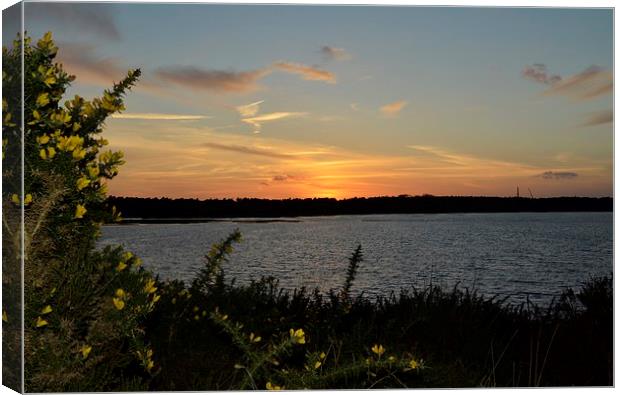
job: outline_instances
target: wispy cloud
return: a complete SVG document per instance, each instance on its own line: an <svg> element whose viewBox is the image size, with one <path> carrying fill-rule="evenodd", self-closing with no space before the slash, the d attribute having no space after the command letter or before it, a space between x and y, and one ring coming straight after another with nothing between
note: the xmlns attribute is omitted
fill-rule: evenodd
<svg viewBox="0 0 620 395"><path fill-rule="evenodd" d="M120 114L112 114L111 117L117 119L142 120L166 120L177 121L198 120L211 118L210 116L200 115L175 114L155 113L122 113Z"/></svg>
<svg viewBox="0 0 620 395"><path fill-rule="evenodd" d="M258 81L271 72L267 69L262 69L240 72L228 70L216 70L202 69L191 66L174 66L160 68L155 72L158 77L167 82L177 84L195 90L204 90L222 93L245 93L254 91L259 88Z"/></svg>
<svg viewBox="0 0 620 395"><path fill-rule="evenodd" d="M323 56L326 60L335 60L340 61L347 60L351 58L351 54L344 49L326 45L326 46L321 47L320 51Z"/></svg>
<svg viewBox="0 0 620 395"><path fill-rule="evenodd" d="M282 71L299 75L305 80L321 81L332 84L336 83L336 76L331 72L317 68L318 67L304 65L299 63L287 62L282 61L274 63L274 67Z"/></svg>
<svg viewBox="0 0 620 395"><path fill-rule="evenodd" d="M76 30L83 34L83 32L90 32L108 39L116 40L120 40L120 33L114 18L115 11L114 7L109 4L65 3L43 2L32 2L26 8L26 18L36 20L40 23L48 19L53 19L62 23L63 25Z"/></svg>
<svg viewBox="0 0 620 395"><path fill-rule="evenodd" d="M96 53L96 48L94 45L79 43L61 42L56 60L62 64L65 71L70 74L76 75L77 83L108 87L114 82L119 81L127 75L127 71L131 68L123 64L119 58L101 56ZM145 90L159 95L168 94L163 87L150 78L142 76L135 90Z"/></svg>
<svg viewBox="0 0 620 395"><path fill-rule="evenodd" d="M234 145L209 142L203 144L203 146L214 149L244 154L260 156L272 158L283 159L290 159L293 157L291 155L264 148L254 147L250 146Z"/></svg>
<svg viewBox="0 0 620 395"><path fill-rule="evenodd" d="M380 110L384 115L390 116L394 116L401 112L401 110L409 103L406 101L402 100L394 102L390 103L389 103L381 107Z"/></svg>
<svg viewBox="0 0 620 395"><path fill-rule="evenodd" d="M109 85L114 81L118 81L126 75L127 69L121 66L119 59L110 57L101 57L96 54L94 45L64 42L59 44L59 51L56 59L63 64L65 70L70 74L74 74L78 76L78 82L92 83L105 86Z"/></svg>
<svg viewBox="0 0 620 395"><path fill-rule="evenodd" d="M543 94L547 96L564 96L579 100L585 100L594 99L609 94L613 91L613 74L611 70L606 70L597 66L591 66L585 70L574 75L564 78L560 81L551 85Z"/></svg>
<svg viewBox="0 0 620 395"><path fill-rule="evenodd" d="M257 114L260 108L259 106L265 101L261 100L256 102L248 104L235 107L236 109L242 117L251 117Z"/></svg>
<svg viewBox="0 0 620 395"><path fill-rule="evenodd" d="M294 117L298 117L308 115L304 112L272 112L274 113L269 113L247 118L243 118L242 122L249 124L255 127L256 131L260 131L263 123L268 122L279 120L286 118Z"/></svg>
<svg viewBox="0 0 620 395"><path fill-rule="evenodd" d="M521 73L523 77L529 80L540 83L552 85L561 81L562 77L556 74L549 73L545 64L537 63L536 64L530 65L525 66Z"/></svg>
<svg viewBox="0 0 620 395"><path fill-rule="evenodd" d="M611 109L589 114L586 120L581 126L593 126L611 123L613 122L613 111Z"/></svg>
<svg viewBox="0 0 620 395"><path fill-rule="evenodd" d="M574 172L569 172L563 171L561 172L547 171L537 175L535 176L538 177L545 179L562 180L569 179L573 179L579 176L578 175L578 174Z"/></svg>

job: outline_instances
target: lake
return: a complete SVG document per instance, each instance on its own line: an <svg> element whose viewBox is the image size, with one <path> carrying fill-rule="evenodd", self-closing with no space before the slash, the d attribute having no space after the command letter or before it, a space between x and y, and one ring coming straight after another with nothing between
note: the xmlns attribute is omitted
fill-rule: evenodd
<svg viewBox="0 0 620 395"><path fill-rule="evenodd" d="M242 232L243 240L236 248L226 269L227 279L236 278L237 283L244 283L262 276L273 276L279 279L281 287L289 289L303 286L322 290L340 289L345 278L348 259L358 244L362 245L364 258L353 286L353 294L386 295L404 288L423 287L431 283L450 288L456 286L474 288L482 294L508 296L510 301L518 303L528 299L539 304L546 304L566 287L577 287L591 276L611 275L613 268L613 213L534 213L369 215L295 218L295 222L248 223L246 218L240 222L218 222L179 224L140 224L104 226L100 245L121 244L142 258L145 266L164 279L178 279L190 281L201 266L209 247L237 228Z"/></svg>

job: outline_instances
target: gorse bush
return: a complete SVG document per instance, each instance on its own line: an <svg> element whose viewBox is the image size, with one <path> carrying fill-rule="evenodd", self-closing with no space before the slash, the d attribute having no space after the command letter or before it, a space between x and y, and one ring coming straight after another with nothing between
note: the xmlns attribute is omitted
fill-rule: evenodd
<svg viewBox="0 0 620 395"><path fill-rule="evenodd" d="M123 97L140 76L140 70L130 71L123 80L103 92L103 96L89 101L77 96L61 104L66 90L75 77L68 75L54 59L58 50L48 32L34 45L28 37L15 40L11 49L3 48L3 125L4 183L13 186L3 191L3 207L17 207L5 211L4 232L18 239L20 224L19 212L24 210L24 260L25 390L29 392L52 391L103 391L141 388L142 378L154 371L153 353L144 341L142 322L159 298L151 275L140 267L140 259L119 248L96 251L95 244L102 222L118 219L120 214L106 204L106 181L114 177L123 163L122 153L106 150L107 141L100 136L107 116L124 109ZM22 48L24 61L23 134L24 167L23 172L24 194L20 193L21 172L16 158L20 158L21 134L18 119L22 104L20 71ZM6 305L3 309L3 319L8 323L19 320L19 314Z"/></svg>

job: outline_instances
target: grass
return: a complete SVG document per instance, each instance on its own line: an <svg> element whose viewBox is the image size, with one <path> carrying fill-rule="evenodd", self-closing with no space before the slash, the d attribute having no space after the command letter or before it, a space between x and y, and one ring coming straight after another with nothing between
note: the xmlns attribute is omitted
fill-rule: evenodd
<svg viewBox="0 0 620 395"><path fill-rule="evenodd" d="M265 278L243 286L226 283L220 263L224 263L233 243L239 239L235 236L226 240L207 257L206 274L189 286L179 282L161 284L163 297L146 326L147 339L155 350L159 371L149 385L152 390L196 390L263 389L274 380L288 388L414 388L574 386L613 386L613 358L612 281L608 278L591 278L576 292L569 290L544 309L533 305L510 305L497 298L486 297L467 289L443 290L436 286L402 291L399 295L370 299L348 296L362 257L359 247L351 257L347 277L342 290L322 294L315 290L300 289L290 292L282 290L275 278ZM304 328L306 344L288 347L286 338L290 328ZM373 345L381 345L386 351L381 355L370 350ZM411 360L423 363L424 369L407 367ZM251 365L256 367L251 375L245 367ZM322 361L317 369L312 368L317 361ZM325 359L317 359L320 353L325 353Z"/></svg>

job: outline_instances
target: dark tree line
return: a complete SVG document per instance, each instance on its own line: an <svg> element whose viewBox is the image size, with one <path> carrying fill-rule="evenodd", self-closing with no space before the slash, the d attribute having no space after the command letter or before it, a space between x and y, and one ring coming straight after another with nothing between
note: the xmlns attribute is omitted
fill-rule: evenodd
<svg viewBox="0 0 620 395"><path fill-rule="evenodd" d="M328 198L284 199L279 200L250 198L226 199L185 199L118 197L109 197L109 203L115 205L122 213L124 218L219 218L242 217L285 217L331 215L372 214L441 213L456 213L473 212L482 213L505 212L591 212L613 211L613 199L609 197L600 198L580 197L531 198L503 197L433 196L429 195L417 196L402 195L391 197L353 198L340 200Z"/></svg>

